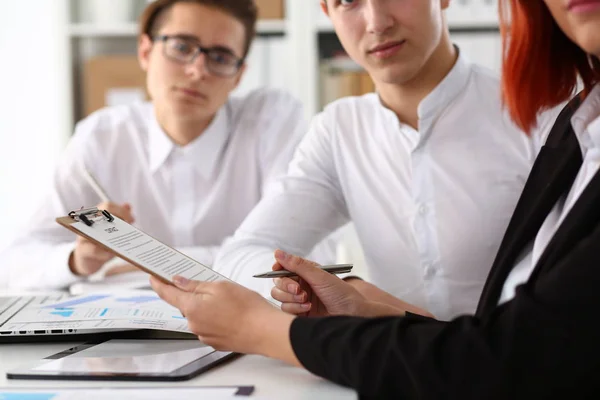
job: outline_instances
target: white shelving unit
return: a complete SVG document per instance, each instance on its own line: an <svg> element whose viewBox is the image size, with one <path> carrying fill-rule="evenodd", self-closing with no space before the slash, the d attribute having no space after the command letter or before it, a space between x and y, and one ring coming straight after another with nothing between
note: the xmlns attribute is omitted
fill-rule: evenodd
<svg viewBox="0 0 600 400"><path fill-rule="evenodd" d="M249 68L238 92L244 92L258 86L265 85L284 88L296 96L304 103L307 119L319 111L318 95L319 63L319 35L334 33L330 20L320 11L319 0L285 0L285 20L260 20L257 29L259 35L249 55ZM118 54L127 53L134 54L138 27L134 21L106 26L91 23L82 18L79 6L87 0L62 0L68 17L67 38L70 45L68 55L73 61L71 110L73 110L73 120L77 115L80 95L77 90L81 81L81 67L85 60L95 55L114 53ZM454 0L446 13L455 40L471 60L485 64L493 68L499 68L500 52L499 35L497 31L497 0ZM138 11L142 9L146 0L122 0L136 2Z"/></svg>
<svg viewBox="0 0 600 400"><path fill-rule="evenodd" d="M82 37L95 37L99 38L104 37L135 37L138 32L138 27L137 23L116 24L111 26L98 26L97 24L84 22L84 23L71 23L68 31L70 36L75 38ZM263 20L258 22L257 31L259 35L284 35L286 31L286 20Z"/></svg>

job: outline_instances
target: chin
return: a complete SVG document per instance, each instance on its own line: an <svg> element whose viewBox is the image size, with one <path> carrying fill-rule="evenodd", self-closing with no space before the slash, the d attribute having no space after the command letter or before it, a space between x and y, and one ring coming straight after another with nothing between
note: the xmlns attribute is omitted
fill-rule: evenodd
<svg viewBox="0 0 600 400"><path fill-rule="evenodd" d="M182 114L197 113L199 109L205 108L203 107L205 106L195 101L178 100L171 102L171 108L174 112L178 114Z"/></svg>

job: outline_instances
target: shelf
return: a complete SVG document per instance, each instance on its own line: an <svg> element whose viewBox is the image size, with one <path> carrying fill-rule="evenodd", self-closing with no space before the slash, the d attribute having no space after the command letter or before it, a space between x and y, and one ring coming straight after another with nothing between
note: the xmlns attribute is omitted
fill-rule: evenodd
<svg viewBox="0 0 600 400"><path fill-rule="evenodd" d="M136 36L138 32L138 27L136 23L132 23L116 24L112 26L101 26L91 23L74 23L69 26L69 35L72 37L88 38L95 37L125 37ZM257 25L257 32L259 36L276 36L285 35L286 31L286 20L260 20Z"/></svg>
<svg viewBox="0 0 600 400"><path fill-rule="evenodd" d="M287 25L286 20L278 20L275 19L271 20L262 20L258 21L257 27L257 31L259 35L280 34L285 34L287 30Z"/></svg>
<svg viewBox="0 0 600 400"><path fill-rule="evenodd" d="M496 20L489 18L484 18L479 20L471 19L467 20L451 21L449 23L449 29L453 32L470 32L474 33L481 32L487 32L498 31L498 23ZM336 33L333 26L329 19L323 18L319 18L316 24L317 32L322 33Z"/></svg>

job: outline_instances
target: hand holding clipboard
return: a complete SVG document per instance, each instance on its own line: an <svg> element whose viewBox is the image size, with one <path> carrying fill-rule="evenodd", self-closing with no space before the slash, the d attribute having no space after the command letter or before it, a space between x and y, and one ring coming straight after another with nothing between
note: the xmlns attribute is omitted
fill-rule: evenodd
<svg viewBox="0 0 600 400"><path fill-rule="evenodd" d="M106 264L112 259L114 259L114 254L109 252L90 241L80 237L77 241L76 246L69 260L69 268L76 274L82 276L88 276L98 273L103 274L102 269L111 264ZM118 205L112 202L107 193L89 169L83 167L82 170L84 178L102 202L98 206L98 208L106 210L111 214L119 217L129 223L133 223L134 221L129 204ZM128 265L122 261L116 260L119 267Z"/></svg>
<svg viewBox="0 0 600 400"><path fill-rule="evenodd" d="M178 275L190 280L196 280L209 282L228 279L215 271L154 238L107 211L94 207L70 212L69 215L57 218L57 222L78 235L83 237L101 248L118 256L135 266L167 283L171 283L174 276Z"/></svg>

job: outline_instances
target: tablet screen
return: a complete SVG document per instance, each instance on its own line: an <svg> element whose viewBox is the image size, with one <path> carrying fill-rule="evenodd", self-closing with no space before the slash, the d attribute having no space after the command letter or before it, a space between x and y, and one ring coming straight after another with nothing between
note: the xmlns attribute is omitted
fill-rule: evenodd
<svg viewBox="0 0 600 400"><path fill-rule="evenodd" d="M176 370L215 351L212 347L207 346L196 340L145 340L141 341L115 340L110 340L56 360L51 360L32 369L41 372L70 373L87 373L92 374L99 373L134 374L138 373L167 374Z"/></svg>

